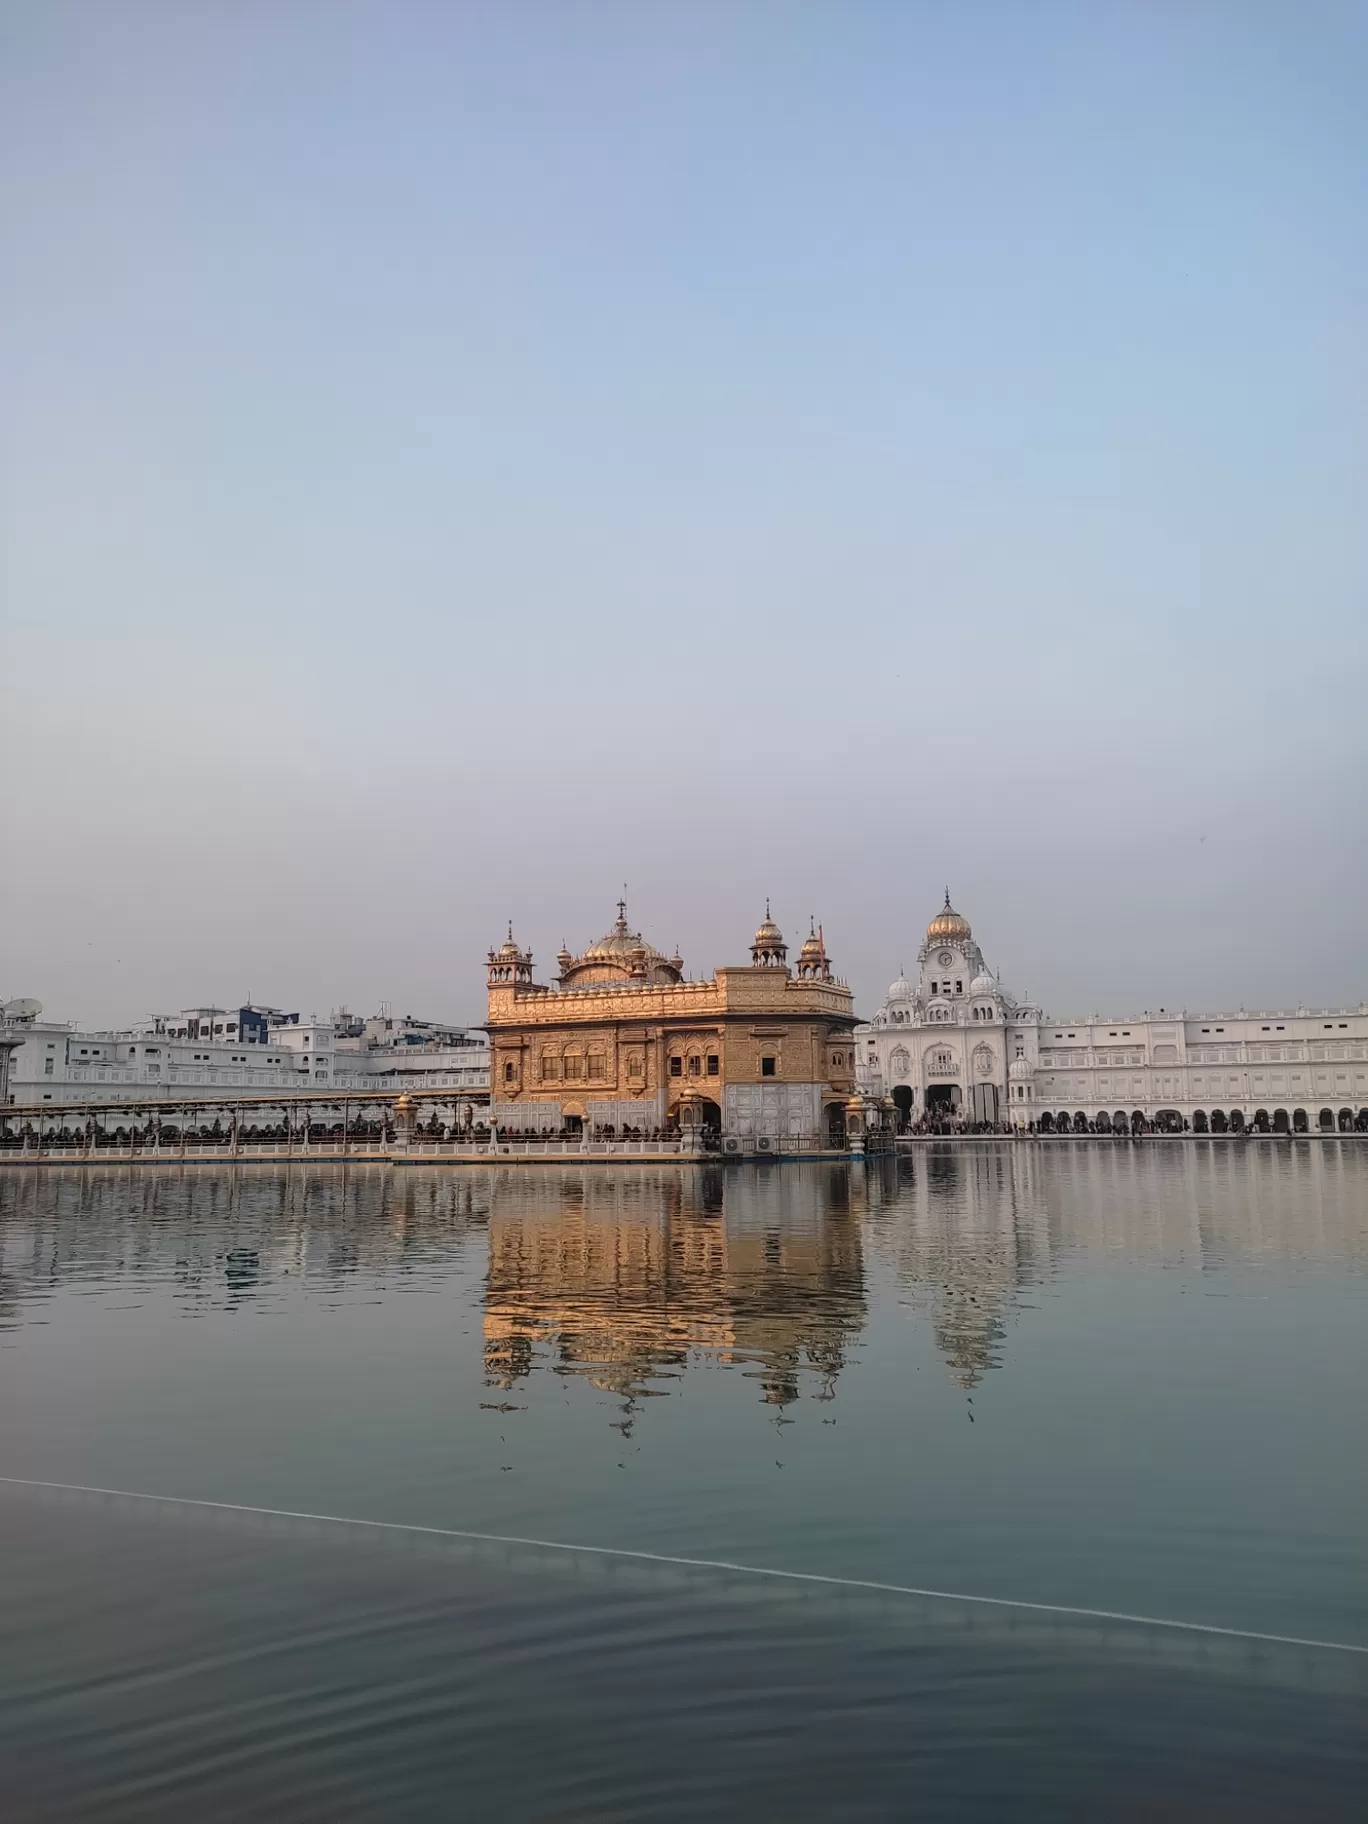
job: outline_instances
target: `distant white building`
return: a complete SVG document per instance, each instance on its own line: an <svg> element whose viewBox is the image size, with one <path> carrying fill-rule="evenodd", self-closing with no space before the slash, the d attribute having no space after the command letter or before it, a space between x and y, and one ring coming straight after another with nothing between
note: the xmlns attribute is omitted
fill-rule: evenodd
<svg viewBox="0 0 1368 1824"><path fill-rule="evenodd" d="M486 1034L412 1020L398 1021L303 1018L277 1010L200 1008L154 1018L128 1031L84 1031L73 1025L43 1021L38 1001L17 1001L0 1008L0 1106L33 1107L175 1099L261 1101L303 1093L331 1092L339 1096L408 1089L458 1089L480 1102L487 1099L490 1057ZM244 1013L261 1017L248 1022L244 1037Z"/></svg>
<svg viewBox="0 0 1368 1824"><path fill-rule="evenodd" d="M363 1055L370 1088L488 1089L491 1054L486 1031L418 1020L410 1015L399 1017L383 1012L365 1021L358 1039L339 1044L355 1043Z"/></svg>
<svg viewBox="0 0 1368 1824"><path fill-rule="evenodd" d="M1189 1012L1055 1019L1032 1002L1016 1000L989 971L968 922L951 906L948 893L919 947L916 980L898 977L872 1021L856 1030L861 1087L871 1093L893 1097L902 1126L928 1117L1075 1131L1093 1126L1133 1125L1135 1119L1213 1133L1242 1128L1297 1131L1343 1131L1368 1128L1368 1008L1194 1014Z"/></svg>

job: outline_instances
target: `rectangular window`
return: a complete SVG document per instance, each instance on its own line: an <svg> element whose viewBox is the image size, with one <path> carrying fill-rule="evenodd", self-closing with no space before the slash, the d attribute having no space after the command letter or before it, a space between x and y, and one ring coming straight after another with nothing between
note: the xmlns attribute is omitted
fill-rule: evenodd
<svg viewBox="0 0 1368 1824"><path fill-rule="evenodd" d="M719 1057L715 1054L708 1054L706 1064L707 1075L711 1077L715 1077L719 1075Z"/></svg>
<svg viewBox="0 0 1368 1824"><path fill-rule="evenodd" d="M955 982L955 993L963 993L963 987L962 980L957 979Z"/></svg>
<svg viewBox="0 0 1368 1824"><path fill-rule="evenodd" d="M45 1060L45 1067L44 1074L51 1077L54 1073L54 1059L50 1057Z"/></svg>
<svg viewBox="0 0 1368 1824"><path fill-rule="evenodd" d="M634 1055L629 1057L627 1064L627 1073L629 1080L640 1080L642 1076L642 1060Z"/></svg>
<svg viewBox="0 0 1368 1824"><path fill-rule="evenodd" d="M567 1055L564 1061L564 1072L566 1081L579 1081L582 1073L582 1060L576 1055Z"/></svg>
<svg viewBox="0 0 1368 1824"><path fill-rule="evenodd" d="M776 1059L772 1056L764 1056L761 1060L761 1073L763 1077L774 1077L776 1073Z"/></svg>
<svg viewBox="0 0 1368 1824"><path fill-rule="evenodd" d="M669 1060L669 1074L671 1078L678 1078L682 1076L683 1070L682 1059L677 1056L672 1056Z"/></svg>
<svg viewBox="0 0 1368 1824"><path fill-rule="evenodd" d="M586 1074L589 1079L596 1080L601 1080L605 1074L604 1067L604 1053L596 1051L591 1051L587 1053Z"/></svg>
<svg viewBox="0 0 1368 1824"><path fill-rule="evenodd" d="M504 1083L512 1083L515 1079L515 1064L511 1061L504 1064Z"/></svg>
<svg viewBox="0 0 1368 1824"><path fill-rule="evenodd" d="M700 1058L696 1055L691 1055L688 1060L688 1074L691 1076L697 1076L701 1074L701 1063Z"/></svg>

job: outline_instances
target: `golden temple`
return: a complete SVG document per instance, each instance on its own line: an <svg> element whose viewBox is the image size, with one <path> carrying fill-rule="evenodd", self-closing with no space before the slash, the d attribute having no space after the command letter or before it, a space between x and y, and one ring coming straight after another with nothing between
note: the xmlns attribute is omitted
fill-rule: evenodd
<svg viewBox="0 0 1368 1824"><path fill-rule="evenodd" d="M833 973L822 932L814 921L792 968L783 936L768 909L752 940L750 963L718 967L706 980L687 980L680 956L666 957L630 928L622 899L612 930L577 956L561 948L554 985L535 981L532 954L509 937L488 955L488 1029L491 1041L491 1116L500 1127L540 1131L621 1130L649 1132L692 1121L751 1150L801 1150L844 1145L849 1127L858 1124L852 990Z"/></svg>

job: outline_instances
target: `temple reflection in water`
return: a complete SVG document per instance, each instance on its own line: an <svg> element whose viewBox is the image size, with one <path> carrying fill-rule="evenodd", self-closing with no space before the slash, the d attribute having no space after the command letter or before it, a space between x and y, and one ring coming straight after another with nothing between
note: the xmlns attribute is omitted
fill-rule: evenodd
<svg viewBox="0 0 1368 1824"><path fill-rule="evenodd" d="M525 1172L498 1188L490 1213L488 1281L484 1324L486 1370L491 1383L508 1389L541 1362L631 1399L649 1390L649 1382L681 1373L698 1350L756 1376L768 1403L785 1406L805 1390L828 1399L865 1316L860 1220L865 1206L863 1180L845 1167L782 1167L740 1172L711 1164L690 1171L586 1172L539 1181Z"/></svg>
<svg viewBox="0 0 1368 1824"><path fill-rule="evenodd" d="M967 1389L1008 1360L1013 1325L1029 1324L1036 1286L1057 1278L1064 1265L1142 1263L1210 1272L1257 1260L1363 1265L1362 1142L1229 1142L934 1145L864 1164L451 1169L373 1166L49 1168L0 1172L0 1331L40 1320L40 1307L70 1289L100 1285L171 1299L182 1317L249 1308L288 1316L304 1300L325 1308L348 1297L385 1300L410 1290L449 1293L454 1278L482 1285L483 1382L507 1391L538 1371L577 1376L628 1401L664 1390L690 1367L714 1363L756 1380L761 1399L779 1409L800 1398L830 1399L868 1331L871 1302L898 1300L915 1323L924 1319L952 1376Z"/></svg>

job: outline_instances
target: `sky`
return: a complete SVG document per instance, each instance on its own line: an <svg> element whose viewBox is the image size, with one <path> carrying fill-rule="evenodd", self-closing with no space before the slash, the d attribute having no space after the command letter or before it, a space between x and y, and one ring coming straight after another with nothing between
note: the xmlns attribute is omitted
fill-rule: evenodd
<svg viewBox="0 0 1368 1824"><path fill-rule="evenodd" d="M795 944L814 914L866 1014L915 952L947 886L1005 984L1057 1013L1360 1002L1368 984L1368 12L1354 4L747 3L420 4L418 0L6 0L0 11L0 718L0 996L36 995L52 1016L106 1025L205 1001L483 1018L485 950L512 924L543 965L606 931L625 882L631 924L697 974L744 959L766 900Z"/></svg>

